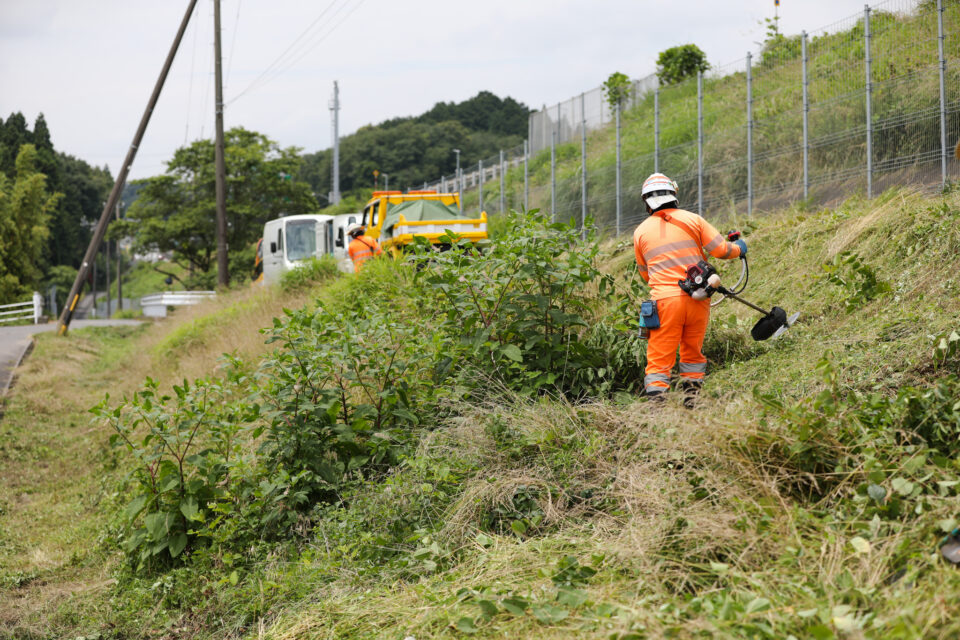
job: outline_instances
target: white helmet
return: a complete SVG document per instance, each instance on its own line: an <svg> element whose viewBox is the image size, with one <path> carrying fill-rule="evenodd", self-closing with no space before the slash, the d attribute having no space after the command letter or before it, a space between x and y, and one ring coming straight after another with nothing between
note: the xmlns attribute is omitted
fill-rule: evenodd
<svg viewBox="0 0 960 640"><path fill-rule="evenodd" d="M352 237L365 229L363 227L360 223L353 223L347 227L347 235Z"/></svg>
<svg viewBox="0 0 960 640"><path fill-rule="evenodd" d="M659 173L654 173L647 178L643 184L642 189L641 196L652 212L672 201L678 202L677 194L678 188L675 182L663 174Z"/></svg>

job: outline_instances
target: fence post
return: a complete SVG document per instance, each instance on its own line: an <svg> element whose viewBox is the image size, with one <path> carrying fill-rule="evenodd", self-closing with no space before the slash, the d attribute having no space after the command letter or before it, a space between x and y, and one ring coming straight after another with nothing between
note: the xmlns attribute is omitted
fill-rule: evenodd
<svg viewBox="0 0 960 640"><path fill-rule="evenodd" d="M938 33L939 80L940 102L941 155L942 188L946 188L947 176L947 165L948 155L946 121L946 93L945 86L946 60L944 52L945 46L945 39L943 23L943 17L944 9L942 0L937 0Z"/></svg>
<svg viewBox="0 0 960 640"><path fill-rule="evenodd" d="M462 208L463 196L463 188L462 173L460 167L455 168L454 181L457 197L458 212L462 214L463 210Z"/></svg>
<svg viewBox="0 0 960 640"><path fill-rule="evenodd" d="M746 56L746 80L747 132L747 205L748 215L752 215L753 205L753 142L752 138L753 130L753 121L752 106L753 102L752 93L752 55L749 51Z"/></svg>
<svg viewBox="0 0 960 640"><path fill-rule="evenodd" d="M37 292L33 292L33 310L34 324L38 324L40 317L42 313L43 305L43 297Z"/></svg>
<svg viewBox="0 0 960 640"><path fill-rule="evenodd" d="M618 98L615 109L616 147L616 188L616 235L619 236L621 232L622 202L622 193L621 172L622 168L621 157L621 103Z"/></svg>
<svg viewBox="0 0 960 640"><path fill-rule="evenodd" d="M447 192L446 183L446 179L444 175L441 175L441 180L440 191L441 193L445 193Z"/></svg>
<svg viewBox="0 0 960 640"><path fill-rule="evenodd" d="M484 181L483 168L483 163L481 159L478 163L479 182L478 187L478 201L479 211L482 212L483 210L483 185Z"/></svg>
<svg viewBox="0 0 960 640"><path fill-rule="evenodd" d="M581 231L582 239L586 241L587 189L586 145L586 138L585 94L581 92L581 114L582 118L581 127L581 179Z"/></svg>
<svg viewBox="0 0 960 640"><path fill-rule="evenodd" d="M525 139L523 147L523 155L524 191L524 210L529 210L529 187L528 168L529 146L529 141Z"/></svg>
<svg viewBox="0 0 960 640"><path fill-rule="evenodd" d="M654 150L654 173L659 173L660 139L659 98L659 85L654 92L654 141L655 145Z"/></svg>
<svg viewBox="0 0 960 640"><path fill-rule="evenodd" d="M500 204L499 206L501 214L505 213L505 166L504 153L501 149L500 153L499 164L499 176L500 198Z"/></svg>
<svg viewBox="0 0 960 640"><path fill-rule="evenodd" d="M556 171L556 145L558 136L557 131L553 131L551 141L551 218L553 222L556 222L556 204L557 194Z"/></svg>
<svg viewBox="0 0 960 640"><path fill-rule="evenodd" d="M805 200L809 197L809 128L808 119L809 115L808 76L807 66L808 62L807 51L807 34L804 30L801 35L802 73L803 119L803 140L802 144L803 172L803 196Z"/></svg>
<svg viewBox="0 0 960 640"><path fill-rule="evenodd" d="M561 142L560 141L560 137L562 133L561 108L561 105L559 102L557 105L557 120L555 128L557 132L557 143Z"/></svg>
<svg viewBox="0 0 960 640"><path fill-rule="evenodd" d="M866 97L865 101L866 131L866 148L867 198L872 198L872 80L870 44L871 39L870 28L870 6L865 4L864 13L864 29L865 63Z"/></svg>
<svg viewBox="0 0 960 640"><path fill-rule="evenodd" d="M703 88L702 84L703 78L703 74L702 70L698 70L697 79L697 92L698 100L697 104L698 114L697 160L698 176L698 214L704 216L703 203Z"/></svg>

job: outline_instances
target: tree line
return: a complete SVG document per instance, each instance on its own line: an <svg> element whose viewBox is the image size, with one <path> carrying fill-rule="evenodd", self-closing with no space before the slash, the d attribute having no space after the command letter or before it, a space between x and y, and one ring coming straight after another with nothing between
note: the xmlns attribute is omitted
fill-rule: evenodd
<svg viewBox="0 0 960 640"><path fill-rule="evenodd" d="M0 119L0 303L18 301L33 290L45 290L51 283L67 290L72 283L95 224L113 182L109 169L97 167L54 148L48 126L43 114L37 116L32 131L22 113L14 112L6 120Z"/></svg>
<svg viewBox="0 0 960 640"><path fill-rule="evenodd" d="M527 134L530 108L510 97L501 98L488 91L481 91L474 97L459 103L441 102L419 116L391 119L376 125L368 125L340 139L340 189L344 195L356 194L374 186L373 170L389 174L391 187L407 189L435 179L441 175L453 175L456 167L455 147L461 150L461 166L468 167L505 149L520 145ZM301 175L311 186L314 192L324 196L332 190L332 150L328 149L305 155Z"/></svg>
<svg viewBox="0 0 960 640"><path fill-rule="evenodd" d="M54 149L44 115L38 116L32 130L20 112L0 121L0 294L0 304L55 284L64 292L69 289L113 182L108 167L99 168ZM343 206L358 208L373 188L373 170L389 174L391 187L408 188L455 170L454 148L460 149L463 167L522 142L527 130L528 108L517 101L484 91L461 103L441 102L419 116L398 118L365 127L341 139L341 190L347 198ZM134 253L162 252L178 266L154 265L186 288L211 288L216 281L214 141L200 139L175 150L163 174L126 184L124 198L128 204L125 220L111 222L107 239L131 238ZM242 281L252 267L255 245L265 221L284 215L317 212L326 204L331 185L332 149L304 154L299 147L281 147L264 134L237 127L225 133L229 267L233 277Z"/></svg>

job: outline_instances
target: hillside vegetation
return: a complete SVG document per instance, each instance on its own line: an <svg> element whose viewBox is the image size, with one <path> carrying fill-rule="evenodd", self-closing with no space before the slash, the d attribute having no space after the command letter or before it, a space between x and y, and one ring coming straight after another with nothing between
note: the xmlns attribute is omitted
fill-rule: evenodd
<svg viewBox="0 0 960 640"><path fill-rule="evenodd" d="M871 28L874 194L890 186L939 181L940 134L936 2L924 2L908 13L872 10ZM843 22L844 29L811 37L808 44L810 202L823 205L866 189L866 139L864 30L863 19ZM752 64L753 116L753 175L754 205L759 212L803 200L803 84L800 34L770 38ZM704 210L709 217L728 216L747 208L747 138L745 61L707 74L703 82L703 122ZM661 170L679 182L682 205L697 210L697 83L695 77L659 90ZM652 91L622 115L623 215L633 221L643 209L639 186L654 169L655 105ZM615 130L612 124L590 133L587 144L587 189L589 214L601 228L611 228L615 219ZM557 212L560 219L579 219L581 196L579 133L574 142L557 146ZM953 34L960 21L960 2L944 2L947 105L956 104L960 82L960 40ZM530 159L531 207L550 207L550 148ZM518 166L507 173L507 206L519 209L523 201L523 168ZM946 117L948 145L952 148L960 137L960 112L949 105ZM477 189L468 189L464 199L468 210L477 206ZM489 185L485 197L488 210L495 198L496 185ZM947 174L957 179L957 163L951 159ZM576 126L567 113L565 127Z"/></svg>
<svg viewBox="0 0 960 640"><path fill-rule="evenodd" d="M361 196L374 186L373 170L388 175L393 188L412 189L442 174L454 174L456 165L455 147L461 150L461 167L469 167L504 148L510 148L521 144L527 132L528 107L509 97L501 98L487 91L481 91L474 97L459 103L439 103L419 116L394 118L375 125L364 126L354 133L342 137L340 143L340 165L341 191L346 195ZM315 193L326 194L332 190L332 148L305 155L301 176L310 183ZM381 176L379 186L384 186Z"/></svg>
<svg viewBox="0 0 960 640"><path fill-rule="evenodd" d="M953 260L960 250L960 193L931 198L896 189L872 201L856 199L823 211L798 208L743 223L751 248L750 300L801 312L801 322L778 340L755 344L747 336L757 314L729 300L717 309L706 342L710 366L704 399L694 412L674 400L654 408L638 397L645 348L633 335L633 304L641 295L628 242L577 243L578 232L530 218L512 219L485 254L450 252L417 269L417 259L378 261L359 274L320 282L310 294L250 294L132 336L76 333L76 343L42 339L0 424L5 487L0 529L0 637L203 638L677 637L952 638L960 632L952 603L960 592L960 573L938 557L937 542L956 522L960 472L954 446L960 430L960 303ZM76 413L104 383L115 386L90 428ZM93 368L86 378L70 377L75 360ZM68 389L51 405L46 391L52 383ZM234 350L212 374L213 354ZM268 322L281 304L291 310Z"/></svg>

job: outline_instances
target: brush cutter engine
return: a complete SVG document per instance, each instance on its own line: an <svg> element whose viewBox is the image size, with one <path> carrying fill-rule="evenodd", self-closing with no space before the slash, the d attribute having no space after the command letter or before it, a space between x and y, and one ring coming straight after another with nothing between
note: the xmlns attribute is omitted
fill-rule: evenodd
<svg viewBox="0 0 960 640"><path fill-rule="evenodd" d="M696 300L702 300L710 297L718 290L716 287L719 283L719 277L714 267L705 261L701 260L697 264L688 266L685 280L678 280L678 286L686 293Z"/></svg>

